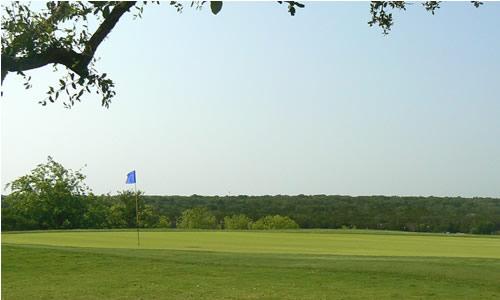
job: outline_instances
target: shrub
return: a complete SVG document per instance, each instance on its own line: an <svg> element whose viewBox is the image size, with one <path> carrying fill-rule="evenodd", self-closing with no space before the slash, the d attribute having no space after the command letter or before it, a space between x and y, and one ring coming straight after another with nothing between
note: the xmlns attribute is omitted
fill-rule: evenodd
<svg viewBox="0 0 500 300"><path fill-rule="evenodd" d="M122 204L114 204L110 207L109 212L108 221L111 227L114 228L126 228L127 226L126 217L126 209L124 205Z"/></svg>
<svg viewBox="0 0 500 300"><path fill-rule="evenodd" d="M277 215L273 216L266 216L258 220L252 225L252 229L260 230L277 229L298 229L299 225L292 219L287 216L284 216Z"/></svg>
<svg viewBox="0 0 500 300"><path fill-rule="evenodd" d="M183 212L177 223L177 227L184 229L213 229L217 228L216 220L214 215L205 207L195 207L197 208L188 209Z"/></svg>
<svg viewBox="0 0 500 300"><path fill-rule="evenodd" d="M156 227L163 228L170 228L171 223L167 216L161 216L159 217L158 226Z"/></svg>
<svg viewBox="0 0 500 300"><path fill-rule="evenodd" d="M252 220L245 215L243 214L239 214L241 215L236 215L228 216L224 217L224 225L225 229L239 230L244 229L250 229L252 224Z"/></svg>

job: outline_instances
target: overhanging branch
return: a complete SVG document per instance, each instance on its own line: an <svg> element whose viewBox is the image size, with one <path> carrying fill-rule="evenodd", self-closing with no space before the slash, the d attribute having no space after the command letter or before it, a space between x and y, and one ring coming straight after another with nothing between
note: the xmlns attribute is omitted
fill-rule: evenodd
<svg viewBox="0 0 500 300"><path fill-rule="evenodd" d="M25 71L42 67L49 64L62 64L80 76L85 77L89 74L88 67L98 47L118 22L122 15L126 13L136 2L125 1L117 3L109 14L100 25L85 45L83 52L79 53L71 49L60 48L56 47L49 48L40 54L33 54L29 56L22 57L10 56L2 53L1 75L2 83L8 72L14 72Z"/></svg>
<svg viewBox="0 0 500 300"><path fill-rule="evenodd" d="M123 14L127 12L131 7L135 5L135 2L129 1L124 1L126 2L121 2L116 5L94 33L85 46L84 53L88 56L92 57L100 44L104 39L111 31L117 23Z"/></svg>
<svg viewBox="0 0 500 300"><path fill-rule="evenodd" d="M44 66L48 64L56 63L64 65L79 75L84 77L86 74L86 66L84 67L80 64L84 59L83 55L71 50L67 50L62 48L50 48L43 52L43 53L25 57L12 57L2 54L2 71L13 72L30 70Z"/></svg>

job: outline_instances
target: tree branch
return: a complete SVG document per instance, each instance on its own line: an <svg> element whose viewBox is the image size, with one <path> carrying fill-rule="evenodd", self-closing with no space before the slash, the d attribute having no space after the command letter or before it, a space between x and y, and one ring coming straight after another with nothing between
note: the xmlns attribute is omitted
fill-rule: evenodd
<svg viewBox="0 0 500 300"><path fill-rule="evenodd" d="M61 48L51 48L42 53L26 57L13 57L3 54L1 55L2 61L2 83L8 72L20 72L42 67L46 65L54 63L61 64L65 66L80 76L84 77L88 75L88 68L87 70L88 63L83 63L86 59L83 55L72 50L68 50Z"/></svg>
<svg viewBox="0 0 500 300"><path fill-rule="evenodd" d="M48 64L62 64L80 76L85 78L89 73L88 66L92 59L98 47L105 38L111 31L117 23L123 14L125 14L136 2L125 1L117 3L109 14L100 25L86 44L83 52L79 53L71 49L67 49L56 47L52 47L39 54L32 55L24 57L18 57L12 56L2 53L1 75L2 83L8 72L16 72L29 70L42 67Z"/></svg>
<svg viewBox="0 0 500 300"><path fill-rule="evenodd" d="M85 48L83 53L88 56L92 57L100 44L104 39L111 31L117 23L123 14L127 12L131 7L135 5L135 2L131 1L125 1L117 4L110 13L101 24L86 44Z"/></svg>

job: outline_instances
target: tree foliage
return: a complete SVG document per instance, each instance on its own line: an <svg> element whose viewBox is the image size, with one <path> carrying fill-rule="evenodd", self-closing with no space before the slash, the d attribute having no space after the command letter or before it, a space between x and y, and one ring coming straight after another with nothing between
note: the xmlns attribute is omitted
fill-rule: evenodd
<svg viewBox="0 0 500 300"><path fill-rule="evenodd" d="M393 15L393 11L397 10L404 11L408 8L408 4L414 4L403 1L371 1L370 8L371 20L368 22L369 26L379 26L382 30L383 34L387 35L391 29L394 24ZM421 3L425 9L433 15L435 14L436 10L440 8L441 1L426 1ZM479 1L470 1L476 8L482 5L483 3Z"/></svg>
<svg viewBox="0 0 500 300"><path fill-rule="evenodd" d="M294 196L280 195L248 196L244 195L234 196L207 196L194 195L190 196L144 196L145 202L155 207L160 215L165 215L172 219L178 218L184 210L194 207L206 207L214 214L218 222L223 221L223 217L244 214L254 221L270 215L288 216L302 228L349 228L429 232L454 232L490 234L500 230L500 199L496 198L427 197L370 196L360 196L356 197L332 195L298 195Z"/></svg>
<svg viewBox="0 0 500 300"><path fill-rule="evenodd" d="M276 229L309 228L349 228L430 232L454 232L485 234L500 233L500 198L490 198L366 196L355 197L326 195L228 196L148 196L139 191L138 197L139 215L139 226L146 228L166 228L173 227L189 229ZM68 170L49 156L47 163L39 165L28 174L20 177L9 184L11 195L1 197L2 230L64 229L69 228L135 228L137 224L136 219L135 193L131 191L123 191L115 195L94 195L84 183L85 175L80 171Z"/></svg>
<svg viewBox="0 0 500 300"><path fill-rule="evenodd" d="M76 101L80 101L83 94L94 91L102 96L102 105L108 107L111 100L115 94L113 81L107 77L106 73L99 73L95 68L96 59L95 55L99 46L124 14L135 6L135 2L59 2L51 1L46 3L44 8L35 10L31 8L29 3L19 2L11 2L3 6L2 22L2 83L8 72L15 72L26 79L25 88L31 87L29 82L30 77L25 75L25 71L51 65L55 67L60 65L65 67L66 73L55 86L49 87L47 98L39 100L43 105L57 100L63 94L68 97L64 104L70 108ZM94 30L90 29L90 20L101 24Z"/></svg>
<svg viewBox="0 0 500 300"><path fill-rule="evenodd" d="M182 214L177 223L177 228L188 229L216 229L217 225L215 217L206 207L197 207L185 210Z"/></svg>
<svg viewBox="0 0 500 300"><path fill-rule="evenodd" d="M298 224L300 228L349 228L430 232L455 232L485 234L500 232L500 199L484 198L410 197L363 196L357 197L317 195L279 196L247 196L243 195L227 197L189 196L153 196L141 195L140 226L146 228L189 228L212 229L222 227L226 229L251 229L256 222L255 229L273 228L267 216L287 216ZM56 211L68 211L74 218L69 220L72 228L135 228L135 206L124 204L133 200L133 193L124 197L122 191L121 196L99 195L88 194L67 202ZM2 230L52 229L69 228L50 221L51 214L40 215L40 211L55 211L51 206L43 210L33 208L32 202L20 199L18 195L13 194L2 197ZM38 203L42 201L35 195L32 199ZM71 213L78 210L79 214Z"/></svg>
<svg viewBox="0 0 500 300"><path fill-rule="evenodd" d="M236 215L228 216L224 217L224 227L225 229L234 230L241 230L250 229L252 225L252 221L250 218L243 214L240 214Z"/></svg>
<svg viewBox="0 0 500 300"><path fill-rule="evenodd" d="M78 1L74 2L54 1L48 1L41 9L33 9L29 3L21 2L11 2L2 6L2 66L1 71L2 83L9 72L14 72L24 77L26 89L31 87L30 81L31 77L26 75L26 71L50 65L56 66L63 66L66 72L55 85L49 87L46 98L39 101L42 105L58 100L63 95L66 99L63 104L68 108L79 102L84 94L94 92L101 95L102 106L108 107L115 94L113 81L104 73L98 72L95 67L97 49L123 16L131 11L135 17L141 17L144 9L148 2L120 1ZM213 14L218 14L222 8L222 1L212 1L209 6ZM181 13L184 6L182 2L172 1L168 3ZM193 1L191 5L201 8L207 1ZM296 3L292 1L286 1L292 9L294 15ZM90 25L94 23L99 24L95 29ZM161 2L152 2L159 5Z"/></svg>
<svg viewBox="0 0 500 300"><path fill-rule="evenodd" d="M55 70L62 65L64 73L54 85L48 87L47 96L39 101L43 106L64 97L63 104L69 108L81 100L85 94L94 92L100 95L102 105L107 108L116 94L114 82L103 72L96 70L96 54L100 45L125 14L131 13L136 17L141 17L145 7L152 4L162 4L158 2L110 1L77 1L73 2L55 1L48 1L40 8L34 8L27 2L10 2L2 5L3 12L1 21L2 31L1 45L2 49L2 63L1 68L2 84L9 71L22 76L26 88L31 88L30 77L24 72L52 64ZM392 10L406 10L408 3L404 1L372 1L370 5L371 20L367 23L371 26L379 26L384 34L388 34L394 24ZM294 16L299 8L303 8L304 4L294 1L278 1L278 3L287 5L289 14ZM214 16L219 14L223 7L223 1L211 1L209 7ZM433 14L439 7L439 1L426 1L421 4ZM179 12L183 11L185 3L177 1L167 3ZM192 1L190 6L200 10L208 1ZM483 2L471 1L477 8Z"/></svg>
<svg viewBox="0 0 500 300"><path fill-rule="evenodd" d="M28 174L20 177L5 186L11 189L11 194L7 197L2 197L2 225L4 230L49 229L90 228L129 228L137 226L136 215L136 193L131 191L120 191L117 196L104 195L98 196L94 195L84 181L86 177L80 170L74 171L66 168L49 156L46 163L40 164ZM169 217L159 215L158 211L149 204L145 204L142 197L143 193L139 191L137 195L138 199L140 227L170 227Z"/></svg>
<svg viewBox="0 0 500 300"><path fill-rule="evenodd" d="M260 230L281 229L298 229L299 225L292 219L287 216L275 215L273 216L266 216L258 220L252 224L252 229Z"/></svg>
<svg viewBox="0 0 500 300"><path fill-rule="evenodd" d="M85 176L79 171L73 171L65 168L59 163L49 156L46 164L40 164L28 174L17 179L7 185L12 191L9 197L11 204L11 208L18 213L13 216L14 221L29 228L37 229L60 228L77 228L83 226L84 207L81 198L91 191L84 183Z"/></svg>

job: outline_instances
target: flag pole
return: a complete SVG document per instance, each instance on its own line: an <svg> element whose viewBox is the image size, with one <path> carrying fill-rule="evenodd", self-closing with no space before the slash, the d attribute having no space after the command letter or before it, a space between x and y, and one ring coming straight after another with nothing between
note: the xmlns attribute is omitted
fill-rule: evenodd
<svg viewBox="0 0 500 300"><path fill-rule="evenodd" d="M136 184L136 182L134 182L135 193L136 197L136 218L137 236L137 244L139 248L140 246L139 229L139 222L138 205L138 194Z"/></svg>

